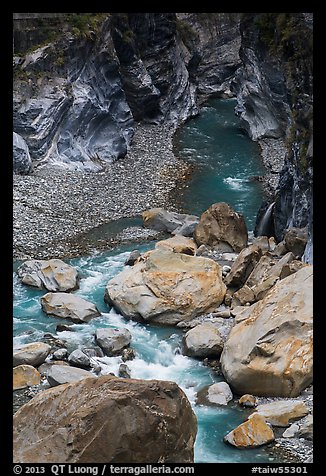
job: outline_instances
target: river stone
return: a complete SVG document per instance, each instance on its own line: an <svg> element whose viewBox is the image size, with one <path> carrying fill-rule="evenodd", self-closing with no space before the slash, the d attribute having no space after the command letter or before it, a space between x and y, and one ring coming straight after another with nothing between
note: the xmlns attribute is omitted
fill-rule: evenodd
<svg viewBox="0 0 326 476"><path fill-rule="evenodd" d="M133 250L129 255L127 259L124 264L129 266L133 266L137 260L139 257L140 259L141 253L140 254L139 250Z"/></svg>
<svg viewBox="0 0 326 476"><path fill-rule="evenodd" d="M103 351L105 355L110 356L119 355L122 353L123 349L129 346L132 338L131 334L128 329L104 328L100 328L96 330L95 336L95 340L97 344Z"/></svg>
<svg viewBox="0 0 326 476"><path fill-rule="evenodd" d="M225 441L238 448L251 448L263 445L269 443L275 439L274 434L272 429L266 422L264 418L256 413L254 413L243 423L227 434L224 438Z"/></svg>
<svg viewBox="0 0 326 476"><path fill-rule="evenodd" d="M142 260L138 262L131 268L127 268L108 282L105 294L105 301L114 307L125 316L132 319L150 321L162 324L173 325L183 320L189 320L197 316L216 309L222 302L224 298L226 287L222 281L221 267L211 259L190 256L161 249L155 249L144 254Z"/></svg>
<svg viewBox="0 0 326 476"><path fill-rule="evenodd" d="M131 371L129 367L125 364L124 363L119 365L119 369L118 373L119 377L124 378L130 378L131 376Z"/></svg>
<svg viewBox="0 0 326 476"><path fill-rule="evenodd" d="M221 405L226 405L233 399L233 395L231 390L229 386L226 382L219 382L208 386L204 388L198 393L196 401L197 404L201 404L208 405L206 404Z"/></svg>
<svg viewBox="0 0 326 476"><path fill-rule="evenodd" d="M312 349L313 331L312 327L313 317L313 266L308 265L295 273L280 281L272 288L264 299L250 306L240 313L241 321L234 325L224 346L221 358L221 368L225 378L235 393L239 394L248 393L260 396L296 397L312 382L312 364L313 360Z"/></svg>
<svg viewBox="0 0 326 476"><path fill-rule="evenodd" d="M177 235L173 237L165 240L158 241L155 246L155 248L162 248L177 253L183 253L188 255L192 255L192 256L196 254L197 246L193 239L181 235Z"/></svg>
<svg viewBox="0 0 326 476"><path fill-rule="evenodd" d="M26 142L23 137L13 131L13 169L14 173L21 174L28 174L32 172L33 168L32 161L30 155L28 146Z"/></svg>
<svg viewBox="0 0 326 476"><path fill-rule="evenodd" d="M88 369L91 367L91 362L89 356L87 356L84 352L79 349L76 349L69 355L68 360L69 364L76 367Z"/></svg>
<svg viewBox="0 0 326 476"><path fill-rule="evenodd" d="M242 306L247 304L248 303L250 304L257 300L254 291L246 285L244 285L244 286L234 293L232 297L232 306L238 306L238 305Z"/></svg>
<svg viewBox="0 0 326 476"><path fill-rule="evenodd" d="M305 416L309 413L309 410L303 401L297 400L282 400L260 405L258 405L255 411L264 417L266 421L274 426L284 427L289 426L292 422L301 418Z"/></svg>
<svg viewBox="0 0 326 476"><path fill-rule="evenodd" d="M33 366L29 365L19 365L13 369L13 390L25 388L31 386L40 384L41 375Z"/></svg>
<svg viewBox="0 0 326 476"><path fill-rule="evenodd" d="M38 368L39 373L40 371L41 376L43 376L47 377L48 373L50 369L53 365L62 365L69 366L69 365L67 361L63 361L57 360L59 361L53 361L45 362L40 366Z"/></svg>
<svg viewBox="0 0 326 476"><path fill-rule="evenodd" d="M52 365L47 371L47 379L51 387L81 380L90 377L94 377L94 374L90 372L80 368L62 365Z"/></svg>
<svg viewBox="0 0 326 476"><path fill-rule="evenodd" d="M57 291L62 292L71 291L78 288L78 273L76 269L59 259L52 259L48 260L27 260L18 268L17 273L23 283L37 288L55 292Z"/></svg>
<svg viewBox="0 0 326 476"><path fill-rule="evenodd" d="M233 287L237 289L243 285L246 281L249 276L262 256L262 252L260 247L256 245L250 245L242 250L237 257L231 267L231 269L227 276L224 280L225 284L229 287Z"/></svg>
<svg viewBox="0 0 326 476"><path fill-rule="evenodd" d="M256 397L252 395L248 394L245 394L241 396L239 400L239 404L245 407L247 407L252 408L257 406L257 401L258 401Z"/></svg>
<svg viewBox="0 0 326 476"><path fill-rule="evenodd" d="M131 348L124 348L122 351L121 358L123 362L125 362L129 360L133 360L134 359L136 355L134 350Z"/></svg>
<svg viewBox="0 0 326 476"><path fill-rule="evenodd" d="M13 367L24 364L29 365L36 367L43 363L50 352L51 346L42 342L32 342L34 343L23 344L13 348Z"/></svg>
<svg viewBox="0 0 326 476"><path fill-rule="evenodd" d="M61 348L52 353L52 359L55 360L59 361L62 360L67 360L68 356L68 350L65 348Z"/></svg>
<svg viewBox="0 0 326 476"><path fill-rule="evenodd" d="M298 433L298 437L300 438L304 438L309 440L313 440L313 415L310 414L298 422L299 428Z"/></svg>
<svg viewBox="0 0 326 476"><path fill-rule="evenodd" d="M101 315L95 305L76 295L58 292L59 293L48 293L41 297L40 300L43 311L48 314L53 315L57 317L70 319L76 323L86 323L93 318Z"/></svg>
<svg viewBox="0 0 326 476"><path fill-rule="evenodd" d="M192 463L194 456L194 445L197 429L196 417L186 396L176 383L167 381L123 379L106 375L95 378L88 378L81 381L48 389L38 394L29 402L20 408L14 416L13 424L14 430L13 440L14 452L13 461L21 463L109 463L126 464L159 463Z"/></svg>
<svg viewBox="0 0 326 476"><path fill-rule="evenodd" d="M153 229L159 231L178 234L185 236L192 236L195 228L199 221L199 217L196 216L167 211L162 208L154 208L144 211L142 214L143 222L145 227Z"/></svg>
<svg viewBox="0 0 326 476"><path fill-rule="evenodd" d="M211 323L204 323L198 325L191 329L185 334L183 338L184 348L184 353L189 356L202 358L209 357L216 357L220 355L223 349L223 340L219 331L218 328Z"/></svg>
<svg viewBox="0 0 326 476"><path fill-rule="evenodd" d="M231 247L233 251L239 252L247 246L248 236L247 228L243 216L233 210L227 203L220 202L212 205L201 215L199 223L195 229L194 236L197 245L205 244L213 248L221 244L225 243Z"/></svg>

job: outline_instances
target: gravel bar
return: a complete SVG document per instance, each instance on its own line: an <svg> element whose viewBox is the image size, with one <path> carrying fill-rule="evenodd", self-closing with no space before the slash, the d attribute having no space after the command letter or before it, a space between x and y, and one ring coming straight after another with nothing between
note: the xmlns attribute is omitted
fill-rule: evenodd
<svg viewBox="0 0 326 476"><path fill-rule="evenodd" d="M175 130L168 125L137 125L130 149L125 157L107 165L100 172L84 172L68 169L61 166L48 164L37 167L31 175L14 175L13 184L13 257L19 260L31 258L45 259L50 258L70 258L84 253L85 249L81 246L83 233L109 222L123 218L139 216L143 210L153 207L160 207L178 211L172 192L186 172L188 166L173 154L172 136Z"/></svg>

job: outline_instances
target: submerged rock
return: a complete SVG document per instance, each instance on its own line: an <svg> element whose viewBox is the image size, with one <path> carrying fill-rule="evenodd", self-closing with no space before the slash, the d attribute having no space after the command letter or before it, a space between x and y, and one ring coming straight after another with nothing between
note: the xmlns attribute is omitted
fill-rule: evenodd
<svg viewBox="0 0 326 476"><path fill-rule="evenodd" d="M273 431L271 427L267 424L265 420L262 416L255 413L250 416L246 421L230 432L224 437L225 441L238 448L252 448L263 445L269 443L275 439Z"/></svg>
<svg viewBox="0 0 326 476"><path fill-rule="evenodd" d="M224 298L226 287L222 281L221 270L220 266L211 259L195 257L160 249L155 249L144 254L142 260L129 269L125 269L115 277L108 282L105 294L105 299L108 304L112 305L126 317L137 320L143 320L172 325L184 320L189 320L197 316L215 309L220 305Z"/></svg>
<svg viewBox="0 0 326 476"><path fill-rule="evenodd" d="M247 228L243 216L235 211L226 203L220 202L212 205L201 215L199 223L196 228L194 234L195 241L199 246L204 244L212 248L226 246L226 249L221 251L234 251L239 252L247 246L248 236Z"/></svg>
<svg viewBox="0 0 326 476"><path fill-rule="evenodd" d="M65 292L74 290L78 288L78 273L76 269L59 259L52 259L48 260L30 260L26 261L18 268L17 273L23 283L41 289L46 289L49 291L54 291Z"/></svg>
<svg viewBox="0 0 326 476"><path fill-rule="evenodd" d="M312 382L313 347L312 349L313 331L312 325L313 319L313 267L308 265L280 281L271 289L264 299L250 306L240 313L241 320L233 327L225 344L221 357L221 367L225 378L235 392L240 394L249 393L260 396L276 396L295 397Z"/></svg>
<svg viewBox="0 0 326 476"><path fill-rule="evenodd" d="M55 293L50 292L40 298L41 305L44 312L57 317L70 319L76 323L80 323L89 322L90 319L100 316L100 313L94 304L76 295L61 292Z"/></svg>
<svg viewBox="0 0 326 476"><path fill-rule="evenodd" d="M196 417L186 396L176 383L152 380L119 379L109 375L96 378L91 378L43 391L22 407L14 416L14 462L25 463L144 463L192 463L194 455L194 445L197 429Z"/></svg>
<svg viewBox="0 0 326 476"><path fill-rule="evenodd" d="M46 344L42 342L34 342L32 343L24 344L14 347L13 352L13 367L24 364L29 365L36 367L40 365L44 362L46 358L49 354L51 349L50 345Z"/></svg>

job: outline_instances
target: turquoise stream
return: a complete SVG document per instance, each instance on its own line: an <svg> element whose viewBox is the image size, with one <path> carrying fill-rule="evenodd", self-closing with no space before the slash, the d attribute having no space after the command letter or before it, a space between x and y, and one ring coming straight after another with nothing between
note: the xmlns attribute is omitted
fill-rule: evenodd
<svg viewBox="0 0 326 476"><path fill-rule="evenodd" d="M238 212L244 215L249 230L253 230L257 212L263 200L262 185L253 178L266 173L261 159L258 144L250 140L241 128L239 119L234 115L235 100L231 99L224 100L215 99L210 101L201 109L201 115L191 120L183 127L179 129L174 141L176 154L194 166L195 171L190 180L180 192L179 199L186 213L200 215L213 203L224 201L228 203Z"/></svg>
<svg viewBox="0 0 326 476"><path fill-rule="evenodd" d="M132 346L136 352L136 359L127 362L133 378L156 379L171 380L177 382L187 395L198 418L198 433L195 446L195 462L277 462L265 448L250 450L238 450L223 442L223 436L246 419L248 411L243 410L235 403L231 403L226 407L211 407L195 404L196 392L207 385L222 380L200 361L180 354L182 331L177 328L167 327L157 327L128 321L107 306L103 300L105 285L110 279L123 269L125 260L132 249L147 250L155 247L155 242L116 248L114 251L96 252L91 255L78 258L68 261L79 270L81 277L80 288L76 293L97 305L102 314L87 324L72 324L73 332L66 331L56 333L56 325L63 320L47 316L42 311L38 300L45 292L32 289L21 284L14 272L14 345L40 340L44 333L48 332L66 341L69 350L94 344L93 335L97 327L111 327L128 328L132 334ZM210 106L203 109L202 115L187 124L182 132L183 141L188 129L198 129L207 127L206 113L209 113L209 123L211 127L205 132L207 136L220 128L215 122L222 121L224 128L237 130L237 121L232 117L233 101L213 101ZM209 201L207 205L219 200L240 204L257 198L252 196L255 192L248 192L246 184L242 190L238 189L235 196L231 187L224 186L225 195L213 197L213 184L209 199L203 194ZM236 139L241 145L242 154L246 146L249 154L241 156L248 162L242 168L252 174L257 173L258 166L252 152L254 148L250 140L242 136ZM120 357L98 359L104 374L111 372L116 373L121 362ZM200 207L194 211L188 204L190 213L198 212L201 206L206 207L199 197L195 205ZM227 169L227 177L237 178L237 169ZM228 190L231 191L232 201L228 197ZM255 165L248 164L254 159ZM197 197L201 195L194 189ZM14 271L19 264L15 262ZM249 213L249 204L245 211ZM224 182L220 176L217 180ZM188 192L184 193L185 200ZM194 179L192 187L196 185ZM251 203L252 210L256 211Z"/></svg>

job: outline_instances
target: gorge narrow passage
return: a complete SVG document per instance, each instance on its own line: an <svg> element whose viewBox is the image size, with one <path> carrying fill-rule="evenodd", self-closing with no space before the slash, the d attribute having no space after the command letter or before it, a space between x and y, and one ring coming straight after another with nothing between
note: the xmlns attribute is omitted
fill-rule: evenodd
<svg viewBox="0 0 326 476"><path fill-rule="evenodd" d="M50 333L57 338L65 340L69 351L85 346L90 347L94 344L94 334L97 328L104 327L128 328L132 335L132 347L136 353L136 359L127 362L132 378L173 380L184 390L192 404L198 420L198 433L195 445L195 462L280 462L265 447L253 450L239 450L224 443L223 437L244 420L248 412L233 401L226 407L196 405L196 393L206 385L223 380L216 372L199 360L182 355L182 331L176 327L157 327L128 321L106 306L103 300L104 290L108 281L123 269L125 261L131 250L138 249L142 252L155 247L155 241L145 243L121 246L112 251L100 252L70 260L69 263L77 268L81 276L80 287L76 294L96 304L102 315L86 324L71 324L71 331L56 332L56 326L61 320L46 316L42 311L38 300L45 292L32 289L21 284L15 274L14 329L14 345L40 340L45 333ZM240 129L238 119L233 115L234 100L212 100L202 108L201 115L189 122L179 130L174 144L179 156L191 163L195 169L191 179L181 188L180 203L185 212L200 214L213 203L226 200L236 211L244 214L249 231L253 229L256 214L262 199L262 191L259 183L250 178L264 173L257 146ZM121 361L120 357L97 357L102 374L117 373Z"/></svg>

